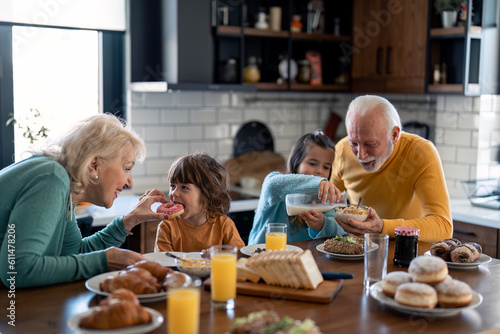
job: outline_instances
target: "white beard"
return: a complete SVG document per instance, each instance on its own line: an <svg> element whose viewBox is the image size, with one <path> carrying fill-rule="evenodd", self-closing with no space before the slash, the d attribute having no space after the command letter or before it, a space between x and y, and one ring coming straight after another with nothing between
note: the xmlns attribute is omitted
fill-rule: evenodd
<svg viewBox="0 0 500 334"><path fill-rule="evenodd" d="M392 154L394 149L394 145L391 140L388 140L386 148L386 151L381 156L377 157L368 157L362 160L357 159L361 164L362 167L368 172L375 172L379 170L385 162L389 159ZM367 166L362 163L367 163L371 162L374 161L374 164L371 166Z"/></svg>

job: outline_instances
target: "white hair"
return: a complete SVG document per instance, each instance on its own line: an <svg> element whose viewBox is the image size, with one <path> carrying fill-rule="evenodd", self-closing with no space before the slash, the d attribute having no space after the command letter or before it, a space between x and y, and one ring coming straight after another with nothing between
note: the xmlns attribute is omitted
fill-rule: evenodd
<svg viewBox="0 0 500 334"><path fill-rule="evenodd" d="M348 129L348 124L353 117L356 116L362 117L374 110L380 111L385 123L389 139L393 128L397 126L400 130L402 127L401 120L397 111L393 105L386 99L382 97L374 95L363 95L365 96L360 96L354 99L349 105L345 121L346 126Z"/></svg>

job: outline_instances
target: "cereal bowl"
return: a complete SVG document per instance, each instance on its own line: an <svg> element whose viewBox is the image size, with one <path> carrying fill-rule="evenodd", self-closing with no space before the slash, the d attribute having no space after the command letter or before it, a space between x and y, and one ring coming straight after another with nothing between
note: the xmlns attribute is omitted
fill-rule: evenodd
<svg viewBox="0 0 500 334"><path fill-rule="evenodd" d="M185 255L181 257L186 261L176 259L175 261L178 270L189 275L196 276L202 278L206 277L210 275L211 266L210 263L210 259L198 258L190 258Z"/></svg>
<svg viewBox="0 0 500 334"><path fill-rule="evenodd" d="M346 218L351 218L360 221L364 221L367 219L369 207L362 205L360 205L358 209L356 209L357 205L351 205L349 206L345 206L337 207L336 210L337 217L339 217L341 221L346 222Z"/></svg>

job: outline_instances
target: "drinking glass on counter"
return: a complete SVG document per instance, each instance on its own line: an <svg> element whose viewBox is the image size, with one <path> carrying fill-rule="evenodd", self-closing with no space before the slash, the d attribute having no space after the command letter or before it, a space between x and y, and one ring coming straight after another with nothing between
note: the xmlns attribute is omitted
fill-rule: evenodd
<svg viewBox="0 0 500 334"><path fill-rule="evenodd" d="M199 334L200 302L200 290L201 280L195 280L193 283L187 286L184 285L180 287L169 287L167 298L167 307L168 321L167 326L169 334Z"/></svg>
<svg viewBox="0 0 500 334"><path fill-rule="evenodd" d="M265 237L266 243L266 251L275 250L285 250L287 241L287 224L283 223L268 223L266 226L266 233Z"/></svg>
<svg viewBox="0 0 500 334"><path fill-rule="evenodd" d="M211 263L211 291L212 305L217 308L230 309L234 309L236 294L236 268L238 247L229 245L217 245L210 247Z"/></svg>
<svg viewBox="0 0 500 334"><path fill-rule="evenodd" d="M370 233L364 233L364 288L369 289L374 284L384 279L387 272L388 244L389 238L388 234Z"/></svg>

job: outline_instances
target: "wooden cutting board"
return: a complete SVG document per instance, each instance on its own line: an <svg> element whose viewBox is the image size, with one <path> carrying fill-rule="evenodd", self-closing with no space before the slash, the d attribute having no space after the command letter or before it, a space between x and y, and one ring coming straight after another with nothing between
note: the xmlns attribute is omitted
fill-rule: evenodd
<svg viewBox="0 0 500 334"><path fill-rule="evenodd" d="M315 290L298 289L268 285L264 283L241 282L237 282L237 293L239 294L266 297L274 299L285 299L317 303L328 303L332 301L343 285L343 280L336 280L334 281L323 281ZM204 283L205 290L210 290L211 284L210 277Z"/></svg>

